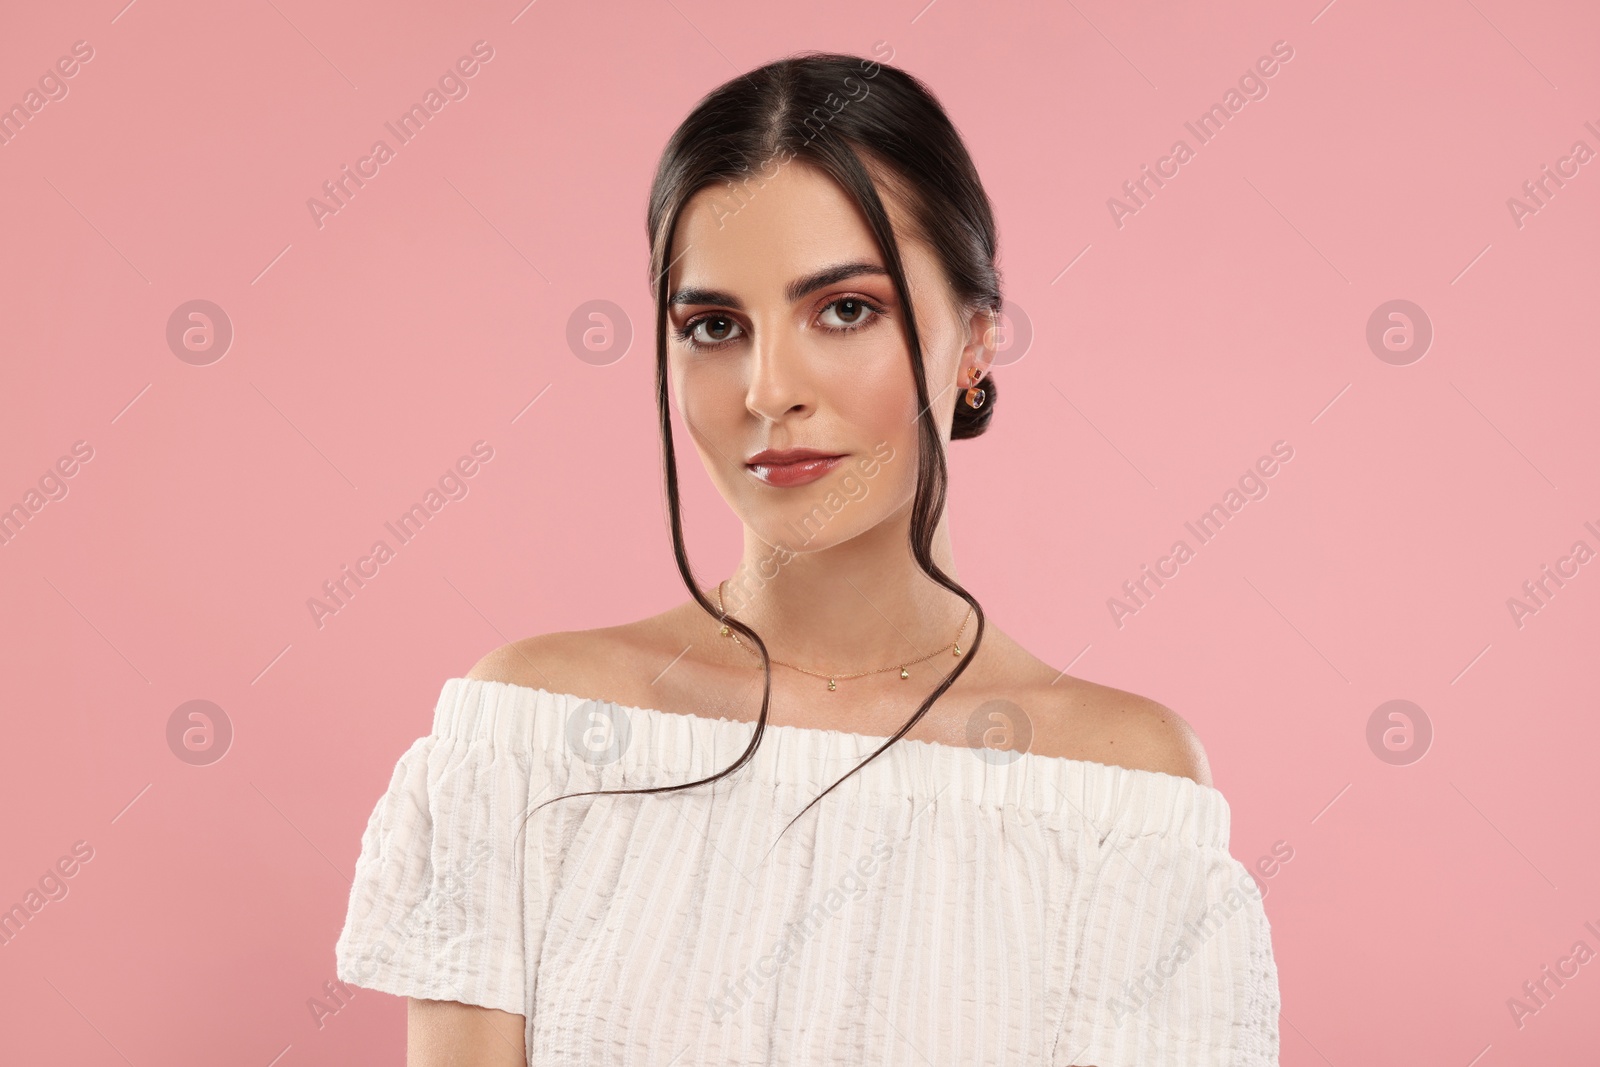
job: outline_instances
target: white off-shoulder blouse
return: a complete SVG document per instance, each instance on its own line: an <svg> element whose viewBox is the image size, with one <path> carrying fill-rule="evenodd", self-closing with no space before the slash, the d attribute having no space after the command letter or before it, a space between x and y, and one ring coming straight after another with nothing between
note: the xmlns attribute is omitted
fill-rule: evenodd
<svg viewBox="0 0 1600 1067"><path fill-rule="evenodd" d="M704 1067L721 1064L1109 1067L1257 1067L1278 1062L1279 989L1268 923L1254 878L1228 851L1230 810L1221 792L1187 778L1084 761L901 739L817 803L778 840L785 823L886 739L837 731L769 725L750 763L722 781L666 794L564 798L529 815L535 804L570 792L677 784L724 770L747 747L754 724L635 707L497 682L454 678L444 684L430 732L402 755L365 828L336 959L342 982L395 995L479 1005L524 1015L528 1062L543 1067Z"/></svg>

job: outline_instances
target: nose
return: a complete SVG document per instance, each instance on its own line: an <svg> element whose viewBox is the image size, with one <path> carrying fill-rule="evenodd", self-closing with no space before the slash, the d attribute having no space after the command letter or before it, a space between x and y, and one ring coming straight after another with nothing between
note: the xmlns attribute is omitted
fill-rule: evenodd
<svg viewBox="0 0 1600 1067"><path fill-rule="evenodd" d="M747 394L747 410L768 422L777 422L789 416L807 416L815 411L815 394L800 338L781 328L769 330L752 345Z"/></svg>

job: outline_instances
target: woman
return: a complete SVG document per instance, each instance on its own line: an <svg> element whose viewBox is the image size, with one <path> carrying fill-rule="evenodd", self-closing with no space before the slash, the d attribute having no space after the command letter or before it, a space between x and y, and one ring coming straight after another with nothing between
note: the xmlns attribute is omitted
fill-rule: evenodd
<svg viewBox="0 0 1600 1067"><path fill-rule="evenodd" d="M1001 306L992 210L958 134L925 86L898 69L851 56L812 53L767 65L710 93L672 136L656 175L647 215L657 313L657 389L674 548L691 600L652 618L601 630L541 635L500 648L443 688L432 730L404 755L366 830L338 955L341 980L409 997L410 1064L830 1064L1253 1065L1277 1063L1278 988L1268 926L1253 878L1227 851L1229 810L1185 721L1152 700L1063 675L989 624L978 602L957 583L945 516L946 442L981 434L995 408L995 325ZM683 547L668 386L710 478L744 526L743 559L726 580L698 583Z"/></svg>

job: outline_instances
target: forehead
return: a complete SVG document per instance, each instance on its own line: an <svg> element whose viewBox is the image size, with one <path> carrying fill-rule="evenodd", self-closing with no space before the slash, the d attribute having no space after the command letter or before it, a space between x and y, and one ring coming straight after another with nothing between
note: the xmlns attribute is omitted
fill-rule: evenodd
<svg viewBox="0 0 1600 1067"><path fill-rule="evenodd" d="M884 263L864 215L851 198L824 172L797 159L778 167L775 177L752 176L748 182L708 186L692 197L679 219L669 280L669 290L703 286L748 292L781 290L792 279L827 265L843 262ZM912 273L919 257L900 206L879 184L879 193L894 227L907 272Z"/></svg>

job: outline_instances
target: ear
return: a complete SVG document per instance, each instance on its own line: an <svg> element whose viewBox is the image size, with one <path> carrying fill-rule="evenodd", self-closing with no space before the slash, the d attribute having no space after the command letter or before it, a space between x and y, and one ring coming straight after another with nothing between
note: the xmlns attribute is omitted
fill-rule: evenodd
<svg viewBox="0 0 1600 1067"><path fill-rule="evenodd" d="M998 348L998 314L987 307L978 307L969 314L966 321L966 342L958 368L957 386L965 388L986 376L992 367Z"/></svg>

